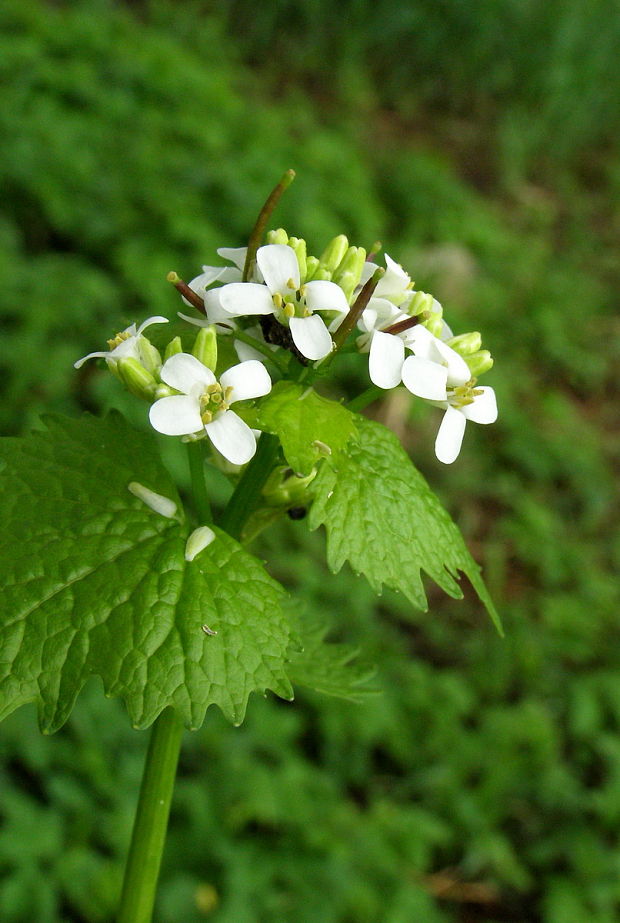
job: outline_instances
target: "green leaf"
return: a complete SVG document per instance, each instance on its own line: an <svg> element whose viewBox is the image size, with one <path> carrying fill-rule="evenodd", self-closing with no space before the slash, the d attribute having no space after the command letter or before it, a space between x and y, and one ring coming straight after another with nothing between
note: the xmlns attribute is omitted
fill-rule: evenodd
<svg viewBox="0 0 620 923"><path fill-rule="evenodd" d="M276 384L268 396L254 407L243 412L244 418L249 424L279 437L287 462L296 473L307 476L321 458L328 454L335 458L355 433L355 416L340 404L322 397L313 390L292 382L281 381Z"/></svg>
<svg viewBox="0 0 620 923"><path fill-rule="evenodd" d="M374 590L379 593L384 584L405 594L412 604L426 611L428 607L420 570L424 571L453 598L461 598L463 594L457 581L460 571L466 574L500 632L500 620L480 575L480 569L467 550L460 532L409 458L394 434L380 424L358 416L359 442L351 443L338 460L326 459L314 483L315 497L309 516L309 528L314 529L326 525L328 564L335 573L347 559L355 572L363 572Z"/></svg>
<svg viewBox="0 0 620 923"><path fill-rule="evenodd" d="M270 689L289 698L292 690L283 670L289 635L288 620L281 607L282 587L270 578L260 562L219 529L215 540L189 564L184 558L187 526L153 511L127 489L133 480L179 504L173 483L159 461L154 437L133 430L116 414L103 420L49 418L46 429L22 438L0 440L0 452L5 464L0 475L3 514L0 547L0 567L3 573L0 684L0 718L27 701L38 701L41 727L52 732L65 722L84 683L94 673L102 678L106 694L123 698L135 727L147 727L168 704L176 707L188 727L199 727L209 706L216 703L235 724L243 719L250 692ZM218 635L207 635L201 627L205 624Z"/></svg>
<svg viewBox="0 0 620 923"><path fill-rule="evenodd" d="M294 684L306 687L318 692L357 703L363 702L368 696L377 694L378 690L368 685L369 681L376 672L374 667L358 659L359 650L349 645L325 641L329 628L320 614L303 612L299 619L295 646L291 646L286 673Z"/></svg>

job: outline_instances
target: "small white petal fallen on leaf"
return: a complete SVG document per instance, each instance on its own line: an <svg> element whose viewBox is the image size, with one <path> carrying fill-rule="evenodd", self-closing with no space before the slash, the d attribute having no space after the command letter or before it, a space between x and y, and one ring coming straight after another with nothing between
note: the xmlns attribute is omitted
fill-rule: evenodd
<svg viewBox="0 0 620 923"><path fill-rule="evenodd" d="M197 555L207 547L216 537L214 531L207 526L201 526L194 530L189 536L186 543L185 554L185 560L189 562L193 561Z"/></svg>
<svg viewBox="0 0 620 923"><path fill-rule="evenodd" d="M128 484L128 490L155 512L167 518L175 518L177 513L177 505L174 501L155 492L138 482L133 481Z"/></svg>

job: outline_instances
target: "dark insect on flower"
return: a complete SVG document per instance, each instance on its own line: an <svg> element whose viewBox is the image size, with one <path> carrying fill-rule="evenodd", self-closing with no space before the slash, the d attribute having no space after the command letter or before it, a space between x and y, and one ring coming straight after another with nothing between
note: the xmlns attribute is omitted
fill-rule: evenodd
<svg viewBox="0 0 620 923"><path fill-rule="evenodd" d="M300 520L304 519L307 513L307 509L304 507L293 507L287 510L288 515L291 520Z"/></svg>

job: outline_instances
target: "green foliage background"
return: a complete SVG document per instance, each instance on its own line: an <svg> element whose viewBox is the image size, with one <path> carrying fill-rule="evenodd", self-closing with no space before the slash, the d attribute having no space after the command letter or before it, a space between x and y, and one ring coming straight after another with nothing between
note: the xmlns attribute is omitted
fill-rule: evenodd
<svg viewBox="0 0 620 923"><path fill-rule="evenodd" d="M620 189L620 25L614 0L452 3L345 0L341 3L158 2L123 4L94 0L63 4L6 0L0 10L1 140L0 265L2 432L22 432L45 409L71 413L118 406L139 422L143 413L93 364L76 374L70 364L131 322L157 312L173 316L178 303L163 278L171 267L190 278L220 245L241 245L266 192L283 170L293 165L299 177L282 202L278 220L317 249L340 231L368 247L376 238L442 301L456 333L479 327L499 363L488 379L498 390L501 419L491 428L470 428L458 464L442 469L431 453L437 416L397 396L374 412L396 429L418 464L456 516L486 575L508 635L499 640L471 593L463 604L431 592L431 612L416 613L396 594L377 598L349 571L325 578L323 537L296 522L266 534L269 557L280 554L278 573L312 611L329 611L337 638L356 642L378 666L379 696L362 705L301 694L293 705L271 699L251 701L246 725L234 730L215 714L185 742L156 919L162 923L408 923L611 922L620 919L620 650L617 572L620 561L615 484L618 468L617 381L620 218L614 208ZM10 716L1 729L0 918L8 923L96 923L112 919L146 742L94 682L61 733L42 739L30 707Z"/></svg>

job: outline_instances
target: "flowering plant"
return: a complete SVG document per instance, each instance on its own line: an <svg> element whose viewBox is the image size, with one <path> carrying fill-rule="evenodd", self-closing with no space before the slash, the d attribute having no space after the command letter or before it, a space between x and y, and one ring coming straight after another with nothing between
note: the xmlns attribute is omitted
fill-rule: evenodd
<svg viewBox="0 0 620 923"><path fill-rule="evenodd" d="M217 705L235 725L242 722L250 693L268 690L291 700L295 684L325 688L322 677L329 671L331 692L354 700L362 696L367 675L350 657L333 657L333 644L304 641L304 623L282 604L285 590L246 545L282 515L305 520L310 530L325 526L327 565L336 573L346 561L379 592L383 584L405 594L414 606L427 608L421 569L453 597L462 595L458 580L464 572L499 629L498 619L479 572L455 526L390 430L359 413L385 391L403 385L414 396L444 410L435 445L437 457L448 465L458 457L467 420L492 424L498 413L493 389L477 381L493 364L477 332L454 336L433 296L416 290L408 273L390 256L369 255L339 234L318 257L309 254L305 241L279 229L264 234L270 214L294 175L289 171L269 196L245 248L220 248L218 255L232 265L208 266L187 284L173 271L168 277L184 299L183 332L155 346L152 326L161 338L168 319L156 315L113 336L107 346L76 361L77 370L89 359L101 359L130 392L147 403L151 430L187 444L193 497L185 504L157 455L154 434L133 429L119 415L79 420L48 417L46 428L23 438L3 440L5 618L1 628L4 655L0 683L0 715L36 699L42 728L50 732L63 724L88 676L99 674L107 694L122 697L136 729L154 724L121 900L120 923L150 921L182 728L199 728L210 705ZM359 355L369 382L352 400L334 397L340 355ZM210 484L217 468L229 479L230 495L223 509L213 508Z"/></svg>

